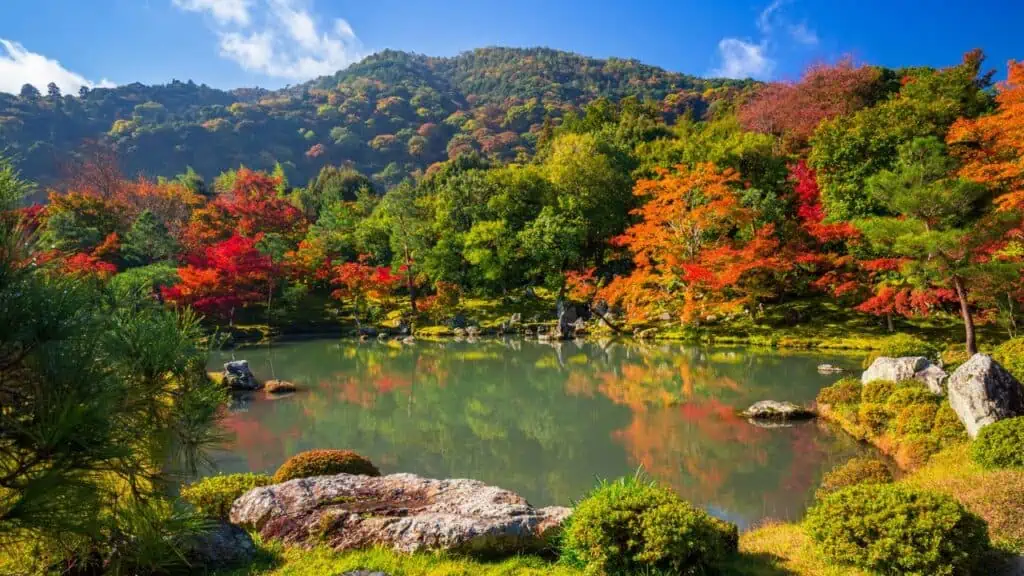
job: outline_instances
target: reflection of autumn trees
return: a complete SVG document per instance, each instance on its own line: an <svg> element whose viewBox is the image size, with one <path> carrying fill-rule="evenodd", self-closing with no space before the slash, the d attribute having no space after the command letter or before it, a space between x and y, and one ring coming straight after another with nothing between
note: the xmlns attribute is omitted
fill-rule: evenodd
<svg viewBox="0 0 1024 576"><path fill-rule="evenodd" d="M303 391L283 401L252 401L247 412L231 417L239 438L234 450L244 455L252 469L268 469L296 451L312 448L352 448L369 456L385 471L409 471L434 477L471 477L519 491L538 504L569 503L590 488L596 479L626 475L640 465L696 502L751 520L761 517L764 493L779 494L800 511L823 454L834 443L812 429L795 433L757 429L736 417L735 408L763 398L782 396L799 401L813 397L821 383L814 358L788 358L737 351L708 351L672 346L605 345L565 343L558 348L533 342L520 342L518 350L493 340L476 343L420 344L402 347L370 343L306 343L274 346L274 365L278 375L296 382ZM254 350L245 352L259 378L267 368Z"/></svg>

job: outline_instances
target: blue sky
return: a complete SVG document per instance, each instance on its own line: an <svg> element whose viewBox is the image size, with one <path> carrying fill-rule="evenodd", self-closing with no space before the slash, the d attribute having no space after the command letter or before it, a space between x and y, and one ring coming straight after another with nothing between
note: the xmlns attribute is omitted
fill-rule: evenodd
<svg viewBox="0 0 1024 576"><path fill-rule="evenodd" d="M0 20L0 91L16 91L26 81L42 88L51 80L67 91L87 86L191 80L222 88L256 85L275 88L331 72L373 52L389 47L434 55L451 55L480 46L548 46L600 57L629 57L688 74L794 79L807 64L853 54L857 60L889 66L953 64L967 49L982 47L989 57L988 66L1003 72L1007 59L1024 57L1024 43L1018 40L1019 23L1024 20L1024 2L1013 0L631 0L501 0L4 0Z"/></svg>

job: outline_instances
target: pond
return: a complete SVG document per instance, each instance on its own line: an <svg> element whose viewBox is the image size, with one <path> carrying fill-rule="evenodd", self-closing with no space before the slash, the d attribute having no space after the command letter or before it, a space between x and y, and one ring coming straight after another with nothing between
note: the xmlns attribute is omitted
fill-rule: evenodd
<svg viewBox="0 0 1024 576"><path fill-rule="evenodd" d="M782 428L758 427L737 416L736 411L764 398L809 403L820 389L839 377L819 375L815 366L824 361L854 369L856 360L738 348L703 348L672 344L643 344L630 341L546 343L532 341L485 339L478 342L419 342L411 344L325 340L284 343L215 353L209 362L212 371L233 357L247 359L258 379L282 378L298 384L300 392L276 399L260 391L237 399L225 424L234 440L215 456L220 472L272 471L290 455L313 448L347 448L369 457L384 473L409 472L434 478L467 477L514 490L536 505L570 505L599 481L642 471L672 486L681 496L745 528L764 518L791 520L801 518L823 472L864 450L854 440L818 421Z"/></svg>

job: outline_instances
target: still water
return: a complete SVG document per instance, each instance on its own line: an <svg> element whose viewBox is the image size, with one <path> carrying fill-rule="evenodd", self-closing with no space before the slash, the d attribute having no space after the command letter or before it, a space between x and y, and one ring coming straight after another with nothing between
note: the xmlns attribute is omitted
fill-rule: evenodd
<svg viewBox="0 0 1024 576"><path fill-rule="evenodd" d="M521 340L401 344L339 340L315 340L217 353L210 360L211 371L233 357L247 359L258 379L290 379L301 391L279 399L257 392L238 399L225 423L234 440L216 457L220 472L272 471L290 455L312 448L350 448L370 458L385 473L410 472L429 477L468 477L514 490L536 505L570 505L600 479L632 474L641 467L648 475L672 486L680 495L745 528L766 517L788 520L801 518L823 472L863 450L853 440L817 421L786 428L760 428L737 416L735 411L763 398L807 402L838 377L817 374L816 365L825 361L853 369L855 360L737 348L713 349L670 344L645 345L632 342L550 344Z"/></svg>

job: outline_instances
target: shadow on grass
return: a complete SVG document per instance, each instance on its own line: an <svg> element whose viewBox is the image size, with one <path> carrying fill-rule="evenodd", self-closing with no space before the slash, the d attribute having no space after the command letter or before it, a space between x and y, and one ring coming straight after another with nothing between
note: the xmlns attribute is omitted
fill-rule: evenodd
<svg viewBox="0 0 1024 576"><path fill-rule="evenodd" d="M730 576L792 576L798 573L783 567L781 558L771 553L739 553L737 557L723 567L722 574Z"/></svg>

